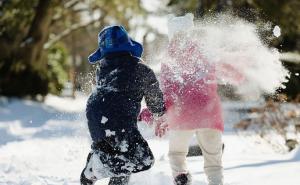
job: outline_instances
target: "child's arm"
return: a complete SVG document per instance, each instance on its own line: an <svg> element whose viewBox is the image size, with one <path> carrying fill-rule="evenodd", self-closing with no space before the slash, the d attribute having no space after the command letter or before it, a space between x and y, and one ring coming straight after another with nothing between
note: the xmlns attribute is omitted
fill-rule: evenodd
<svg viewBox="0 0 300 185"><path fill-rule="evenodd" d="M147 68L146 76L145 74L144 77L144 81L143 86L144 95L147 106L151 112L157 116L161 116L164 114L165 110L164 102L163 98L163 94L159 86L159 83L153 71L149 68Z"/></svg>
<svg viewBox="0 0 300 185"><path fill-rule="evenodd" d="M168 79L171 74L169 68L164 64L162 64L161 69L160 80L161 78L161 85L163 89L163 97L165 104L166 111L173 103L172 95L172 90L175 90L171 87L172 85L172 84L169 79ZM139 121L143 121L147 123L148 124L152 124L154 120L152 112L148 109L150 108L144 108L141 112L138 119Z"/></svg>
<svg viewBox="0 0 300 185"><path fill-rule="evenodd" d="M165 104L166 109L167 109L173 105L175 100L174 97L178 92L179 88L179 84L173 80L175 78L174 75L171 70L166 64L162 63L161 66L161 73L160 78L161 84L163 91L164 98Z"/></svg>
<svg viewBox="0 0 300 185"><path fill-rule="evenodd" d="M216 66L216 68L217 76L218 76L222 77L225 81L232 84L233 85L241 85L245 80L245 76L233 65L226 63L221 63L221 64Z"/></svg>

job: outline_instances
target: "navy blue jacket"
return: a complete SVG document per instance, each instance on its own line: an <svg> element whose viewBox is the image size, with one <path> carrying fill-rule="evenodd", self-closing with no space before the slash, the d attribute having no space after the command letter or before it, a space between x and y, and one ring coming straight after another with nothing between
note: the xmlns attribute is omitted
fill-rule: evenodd
<svg viewBox="0 0 300 185"><path fill-rule="evenodd" d="M144 97L147 105L151 112L160 116L164 113L165 109L163 99L163 95L159 87L159 84L153 71L148 67L140 62L140 60L126 53L121 53L108 56L101 61L100 69L97 75L97 86L95 91L90 96L87 103L86 112L89 130L93 141L96 142L112 134L117 134L120 132L125 132L132 129L137 129L137 118L140 111L142 98Z"/></svg>

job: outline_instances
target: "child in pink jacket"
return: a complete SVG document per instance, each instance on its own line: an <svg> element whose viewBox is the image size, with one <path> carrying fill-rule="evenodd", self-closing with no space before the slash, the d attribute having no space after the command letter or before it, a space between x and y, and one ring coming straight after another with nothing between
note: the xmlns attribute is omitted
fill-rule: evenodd
<svg viewBox="0 0 300 185"><path fill-rule="evenodd" d="M182 17L174 17L169 19L168 24L170 40L168 48L169 62L162 64L161 71L161 84L167 108L166 121L170 130L169 147L169 154L170 164L174 178L175 185L184 185L191 184L191 179L186 162L186 156L188 152L189 142L193 135L196 135L197 140L203 154L204 160L204 171L207 177L209 185L223 185L222 150L222 132L224 128L222 114L221 104L220 99L217 93L216 70L214 65L206 60L204 56L200 53L201 49L193 40L192 36L188 36L185 32L193 27L193 14L188 14Z"/></svg>
<svg viewBox="0 0 300 185"><path fill-rule="evenodd" d="M169 141L169 158L175 185L186 185L191 184L191 176L187 167L186 157L188 152L190 138L191 139L195 134L204 157L204 171L207 177L209 185L223 185L222 148L222 133L224 128L220 98L217 93L217 83L216 72L217 68L214 64L209 62L201 52L201 48L189 32L194 26L192 13L181 17L170 17L168 22L169 36L168 56L169 60L161 64L161 85L164 95L165 103L167 111L165 116L165 120L158 120L156 128L156 135L162 136L168 127L170 132ZM142 120L149 121L149 112L143 111L140 116ZM230 70L230 66L224 65L223 68Z"/></svg>
<svg viewBox="0 0 300 185"><path fill-rule="evenodd" d="M187 185L191 184L191 176L187 167L187 163L186 158L188 151L190 139L195 135L204 157L204 171L207 177L209 185L223 185L222 148L222 133L224 129L221 102L217 92L217 74L227 81L233 84L240 84L244 77L231 65L225 62L217 64L207 59L204 54L204 49L193 34L193 14L186 14L185 16L177 17L170 17L168 21L169 41L167 60L162 63L161 68L161 87L164 94L165 106L167 110L164 119L156 120L156 135L161 136L165 134L166 130L169 130L169 158L175 185ZM140 119L151 123L151 113L145 109L140 115Z"/></svg>

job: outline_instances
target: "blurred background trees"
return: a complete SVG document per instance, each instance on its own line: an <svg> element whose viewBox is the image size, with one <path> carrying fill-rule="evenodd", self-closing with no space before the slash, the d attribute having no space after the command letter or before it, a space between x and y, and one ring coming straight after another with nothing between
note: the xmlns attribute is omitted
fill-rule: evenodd
<svg viewBox="0 0 300 185"><path fill-rule="evenodd" d="M230 11L236 15L246 19L247 20L253 22L262 20L267 22L268 21L272 22L274 25L278 25L283 28L282 31L282 35L279 41L273 43L273 45L279 48L283 51L300 50L300 7L300 0L263 0L265 1L257 0L185 0L169 0L168 6L172 8L176 11L182 14L185 12L193 12L199 17L209 14L219 12Z"/></svg>
<svg viewBox="0 0 300 185"><path fill-rule="evenodd" d="M165 15L170 12L181 15L187 12L192 12L199 18L205 15L225 11L229 11L252 22L258 23L270 21L274 25L282 27L282 34L279 38L271 40L269 44L283 52L300 53L300 0L294 0L217 0L132 0L128 1L114 0L0 0L0 95L21 97L28 96L34 98L38 95L44 96L49 93L60 94L66 84L73 87L73 96L75 88L83 89L90 79L82 74L90 70L91 66L87 62L86 58L97 46L96 34L106 25L113 24L122 24L136 37L140 34L140 39L146 48L159 49L154 43L158 40L162 42L167 40L159 30L159 21L155 28L147 23L147 17L153 15L157 17ZM300 72L299 64L295 63L299 59L291 60L285 57L284 63L292 72L291 79L287 85L287 89L281 91L295 97L300 91L300 83L299 76L295 75ZM149 3L155 1L160 4L156 10L145 9L145 2Z"/></svg>
<svg viewBox="0 0 300 185"><path fill-rule="evenodd" d="M127 1L115 0L29 0L0 0L0 94L7 96L17 96L21 97L26 96L36 97L36 95L45 95L49 93L59 94L67 80L71 81L75 84L75 76L77 69L80 65L82 60L86 60L88 53L94 50L97 42L96 35L105 25L116 23L122 24L129 28L129 22L132 17L138 14L143 14L143 11L138 0Z"/></svg>

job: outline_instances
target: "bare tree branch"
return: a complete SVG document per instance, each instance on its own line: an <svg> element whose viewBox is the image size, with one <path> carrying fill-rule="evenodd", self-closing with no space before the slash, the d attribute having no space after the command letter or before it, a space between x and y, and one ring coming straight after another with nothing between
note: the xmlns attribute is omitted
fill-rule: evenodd
<svg viewBox="0 0 300 185"><path fill-rule="evenodd" d="M51 25L53 25L58 21L65 17L66 15L70 13L70 12L65 11L61 12L63 13L57 14L54 16L53 16L52 20ZM76 14L84 12L94 11L96 8L95 9L81 8L80 9L72 10L71 9L72 13L76 13Z"/></svg>
<svg viewBox="0 0 300 185"><path fill-rule="evenodd" d="M67 8L71 8L75 6L79 3L80 3L80 0L71 0L69 1L64 4L64 8L69 9Z"/></svg>
<svg viewBox="0 0 300 185"><path fill-rule="evenodd" d="M61 2L63 9L64 10L59 13L58 13L53 16L51 24L53 25L54 24L59 20L63 18L68 14L69 14L71 10L71 12L80 13L84 11L92 11L95 9L85 8L81 8L75 9L74 7L80 3L84 3L82 1L78 0L72 0L65 2Z"/></svg>
<svg viewBox="0 0 300 185"><path fill-rule="evenodd" d="M44 44L44 49L47 49L60 40L77 30L84 28L88 26L97 22L103 22L103 21L106 16L106 14L103 14L100 18L94 19L91 20L91 21L83 23L78 23L74 24L67 29L63 31L59 34L54 36L54 37L49 39L47 43Z"/></svg>

